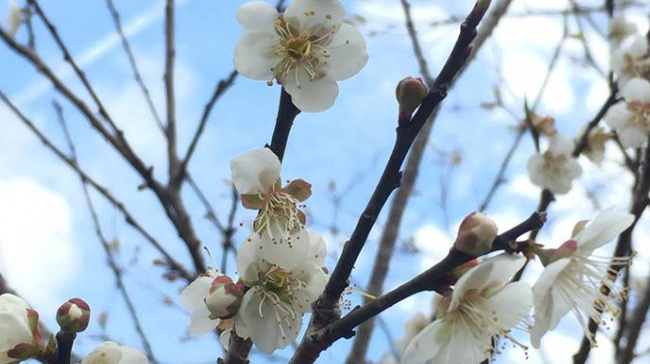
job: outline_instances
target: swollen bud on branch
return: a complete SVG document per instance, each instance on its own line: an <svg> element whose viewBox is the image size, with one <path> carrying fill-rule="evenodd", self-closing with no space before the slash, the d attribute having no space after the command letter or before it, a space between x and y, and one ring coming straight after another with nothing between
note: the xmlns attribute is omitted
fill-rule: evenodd
<svg viewBox="0 0 650 364"><path fill-rule="evenodd" d="M240 280L235 284L229 276L222 275L215 278L212 283L205 301L207 307L210 312L210 319L227 318L234 316L238 310L244 295L244 286L242 281Z"/></svg>
<svg viewBox="0 0 650 364"><path fill-rule="evenodd" d="M485 214L478 212L474 212L466 216L461 223L456 240L453 247L460 251L473 256L478 256L488 252L491 248L494 240L496 238L498 229L494 221Z"/></svg>
<svg viewBox="0 0 650 364"><path fill-rule="evenodd" d="M399 104L399 108L398 123L401 125L409 121L413 112L417 109L428 92L426 85L421 78L407 77L399 82L396 88L396 98Z"/></svg>
<svg viewBox="0 0 650 364"><path fill-rule="evenodd" d="M38 313L30 308L25 301L18 297L8 293L0 295L0 363L12 363L38 356L41 350L39 343L40 335L38 328Z"/></svg>
<svg viewBox="0 0 650 364"><path fill-rule="evenodd" d="M84 331L88 326L90 319L90 307L85 301L79 298L72 298L60 306L57 312L56 319L62 331L69 333L76 333Z"/></svg>

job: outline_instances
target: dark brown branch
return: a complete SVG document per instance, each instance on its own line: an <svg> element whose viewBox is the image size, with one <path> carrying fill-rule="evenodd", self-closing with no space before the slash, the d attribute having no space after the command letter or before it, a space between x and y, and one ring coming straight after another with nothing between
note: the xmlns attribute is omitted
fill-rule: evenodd
<svg viewBox="0 0 650 364"><path fill-rule="evenodd" d="M145 230L126 208L124 204L113 196L108 189L97 182L90 176L76 163L51 142L35 125L32 121L25 116L6 96L3 92L0 91L0 97L3 101L29 130L36 135L43 144L76 173L106 199L125 216L125 221L144 237L165 259L170 268L178 272L181 277L188 281L192 281L193 275L188 272L186 268L175 260L150 233Z"/></svg>
<svg viewBox="0 0 650 364"><path fill-rule="evenodd" d="M436 108L422 128L415 140L408 156L400 186L391 202L388 216L379 242L379 246L366 292L378 297L383 291L383 284L388 273L390 263L399 231L402 219L415 184L422 159L440 108ZM509 7L511 0L501 0L494 5L485 17L473 43L474 50L466 64L458 73L459 78L475 55L496 27L499 21ZM411 16L410 5L406 0L402 0L401 4L405 15L406 26L420 73L427 85L432 86L434 81L421 48L417 33ZM358 328L353 345L346 362L352 364L360 363L364 360L374 326L374 320L370 319ZM369 302L369 298L364 298L365 303ZM449 87L454 85L453 79Z"/></svg>
<svg viewBox="0 0 650 364"><path fill-rule="evenodd" d="M179 160L176 151L176 127L174 77L175 57L175 0L167 0L165 10L165 75L164 73L167 117L167 123L165 129L165 133L167 140L168 161L169 175L169 184L172 189L177 190L180 188L180 182L176 178Z"/></svg>
<svg viewBox="0 0 650 364"><path fill-rule="evenodd" d="M226 359L218 359L218 364L249 364L248 356L252 347L252 341L249 339L243 339L235 334L233 330L230 336L228 351L226 353Z"/></svg>
<svg viewBox="0 0 650 364"><path fill-rule="evenodd" d="M125 303L130 316L133 321L136 331L140 337L145 351L150 361L154 363L157 363L150 344L145 334L135 310L135 308L122 279L122 270L117 265L110 247L110 243L103 234L97 213L89 193L88 185L88 181L80 177L85 200L92 218L96 234L103 248L107 258L108 263L115 277L117 286ZM53 104L56 110L58 118L57 119L63 131L67 143L70 150L70 158L75 165L79 165L75 147L70 135L63 113L63 110L59 104L55 102ZM61 337L71 344L67 351L67 361L59 361L59 364L69 364L69 356L74 338L74 333L71 338L64 335ZM59 360L62 356L61 346L59 346ZM59 337L62 332L57 333L57 340L61 344Z"/></svg>
<svg viewBox="0 0 650 364"><path fill-rule="evenodd" d="M360 217L350 238L345 244L340 258L323 292L319 298L312 306L313 310L312 319L302 342L295 352L291 363L311 363L317 358L320 352L330 344L324 346L314 341L314 333L338 318L338 301L342 293L347 286L349 277L355 263L378 216L392 191L399 186L401 178L400 168L418 133L429 118L431 114L440 104L445 97L452 82L460 70L465 64L472 50L471 43L476 35L476 28L486 11L489 2L478 2L463 23L457 41L442 70L439 74L417 112L410 121L400 124L396 130L397 136L393 150L375 190L366 208Z"/></svg>
<svg viewBox="0 0 650 364"><path fill-rule="evenodd" d="M278 112L274 129L269 147L278 157L282 161L292 126L296 116L301 112L292 102L291 97L282 87L281 95L279 103Z"/></svg>
<svg viewBox="0 0 650 364"><path fill-rule="evenodd" d="M120 15L115 6L112 0L106 0L106 3L112 18L116 30L121 40L122 47L127 57L130 66L133 72L135 80L144 96L145 100L154 119L159 128L164 132L164 128L162 120L154 104L148 88L144 82L138 67L130 45L121 25Z"/></svg>
<svg viewBox="0 0 650 364"><path fill-rule="evenodd" d="M61 330L56 334L57 350L57 357L56 364L71 364L71 355L72 349L76 335L75 333L68 333Z"/></svg>

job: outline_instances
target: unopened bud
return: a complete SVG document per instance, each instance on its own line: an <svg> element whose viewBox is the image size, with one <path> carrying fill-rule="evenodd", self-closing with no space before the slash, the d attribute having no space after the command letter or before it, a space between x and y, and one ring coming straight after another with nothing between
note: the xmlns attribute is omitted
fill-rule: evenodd
<svg viewBox="0 0 650 364"><path fill-rule="evenodd" d="M90 319L90 307L84 300L77 298L72 298L59 307L57 312L56 319L61 329L62 330L68 333L76 333L84 331L88 326Z"/></svg>
<svg viewBox="0 0 650 364"><path fill-rule="evenodd" d="M474 212L466 216L461 223L454 246L457 250L473 256L478 256L488 252L491 248L494 240L496 238L498 229L494 221L485 214L478 212Z"/></svg>
<svg viewBox="0 0 650 364"><path fill-rule="evenodd" d="M206 305L210 313L210 319L227 318L234 316L237 312L241 303L244 293L244 286L241 280L234 284L230 277L222 275L215 278L212 283L205 300Z"/></svg>
<svg viewBox="0 0 650 364"><path fill-rule="evenodd" d="M428 93L427 87L421 78L407 77L399 82L396 88L396 98L399 104L399 112L398 121L400 125L408 121L414 111L418 108L422 101Z"/></svg>

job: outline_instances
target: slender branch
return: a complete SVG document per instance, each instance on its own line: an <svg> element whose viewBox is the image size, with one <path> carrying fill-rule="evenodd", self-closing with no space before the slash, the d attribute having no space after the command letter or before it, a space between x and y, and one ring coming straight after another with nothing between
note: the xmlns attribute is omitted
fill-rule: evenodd
<svg viewBox="0 0 650 364"><path fill-rule="evenodd" d="M56 335L56 339L58 348L57 355L57 359L56 364L71 364L71 353L74 342L76 335L75 333L68 333L61 330Z"/></svg>
<svg viewBox="0 0 650 364"><path fill-rule="evenodd" d="M164 132L164 128L162 120L154 104L148 88L144 82L140 72L135 58L130 45L121 25L120 15L115 6L113 0L106 0L106 4L108 8L114 23L116 31L118 34L121 40L122 47L126 54L131 68L133 72L135 80L144 96L149 109L154 119L160 130Z"/></svg>
<svg viewBox="0 0 650 364"><path fill-rule="evenodd" d="M192 281L193 275L188 272L186 268L175 260L150 233L147 232L126 208L124 204L112 195L107 188L101 185L90 176L76 163L51 142L35 125L32 121L25 116L6 96L3 92L0 91L0 97L3 101L29 130L53 153L99 193L124 215L126 223L131 226L147 240L165 259L170 268L178 272L181 277L188 281Z"/></svg>
<svg viewBox="0 0 650 364"><path fill-rule="evenodd" d="M23 9L24 16L24 20L26 27L28 35L28 42L27 44L30 49L35 52L36 50L36 46L35 35L33 27L33 12L30 5L28 3Z"/></svg>
<svg viewBox="0 0 650 364"><path fill-rule="evenodd" d="M252 341L249 339L244 339L236 335L234 331L233 331L230 336L228 351L226 353L226 359L218 359L217 364L249 364L248 356L252 347Z"/></svg>
<svg viewBox="0 0 650 364"><path fill-rule="evenodd" d="M282 87L281 95L279 103L278 112L274 129L269 147L278 157L282 161L292 126L296 116L300 113L300 110L292 103L290 95Z"/></svg>
<svg viewBox="0 0 650 364"><path fill-rule="evenodd" d="M82 177L80 177L85 200L91 215L96 234L105 252L109 266L115 277L117 286L125 303L130 316L133 321L136 331L140 337L144 348L150 361L154 363L157 363L150 344L145 334L135 310L135 308L122 279L122 270L118 267L110 247L110 244L104 235L102 231L97 212L91 199L88 187L88 182ZM70 150L70 158L75 165L78 165L77 153L72 140L63 114L63 110L59 104L55 102L53 104L56 110L59 124L63 130L66 141ZM74 338L74 334L70 337L63 335L62 339L69 339L70 347L62 354L67 355L67 361L61 361L62 350L59 336L62 332L57 333L57 340L59 343L59 364L70 364L69 356Z"/></svg>
<svg viewBox="0 0 650 364"><path fill-rule="evenodd" d="M631 226L620 234L618 238L614 254L615 257L623 257L631 254L632 233L638 221L648 205L649 200L648 195L650 191L650 143L646 143L643 162L633 197L630 212L635 218ZM634 356L634 351L640 333L641 327L645 321L645 316L647 309L642 303L637 308L633 314L627 333L624 334L626 345L619 353L617 360L618 363L630 363ZM585 362L589 355L591 348L589 341L585 336L578 352L573 356L574 364L580 364ZM614 280L622 267L614 265L609 267L608 279ZM598 324L593 319L589 321L589 332L594 338L597 332ZM600 290L606 295L609 294L609 289L603 285ZM642 322L635 322L634 319L640 319ZM599 309L598 304L595 309Z"/></svg>
<svg viewBox="0 0 650 364"><path fill-rule="evenodd" d="M485 198L478 208L479 211L485 211L491 202L497 190L505 181L505 172L513 156L525 134L526 130L524 127L518 130L514 140L504 159L501 164L496 176Z"/></svg>
<svg viewBox="0 0 650 364"><path fill-rule="evenodd" d="M367 288L368 293L378 297L383 292L383 284L388 273L389 267L403 216L416 182L421 162L440 108L436 108L425 123L415 140L408 156L400 186L391 202L388 216L380 240L372 271ZM458 73L459 77L492 32L509 7L511 0L502 0L494 5L483 21L474 41L474 50L466 64ZM435 82L431 75L419 41L417 32L412 19L410 4L405 0L400 0L405 15L406 25L414 54L419 66L419 71L428 86L432 86ZM370 319L360 326L356 334L352 348L346 360L347 364L355 364L364 361L374 326L374 320ZM369 302L369 298L364 298L365 303ZM449 87L454 85L453 79Z"/></svg>
<svg viewBox="0 0 650 364"><path fill-rule="evenodd" d="M169 177L169 184L172 189L177 190L180 188L180 182L176 178L178 165L179 161L176 152L176 126L175 103L174 77L175 57L175 0L167 0L165 10L165 75L164 73L166 102L167 120L165 131L167 141Z"/></svg>
<svg viewBox="0 0 650 364"><path fill-rule="evenodd" d="M233 241L233 237L236 231L234 220L236 215L237 208L239 205L239 196L235 187L233 185L231 196L231 206L230 211L228 217L228 224L226 228L223 232L222 251L221 272L226 275L227 263L227 255L228 251L235 251L235 249Z"/></svg>
<svg viewBox="0 0 650 364"><path fill-rule="evenodd" d="M401 178L400 168L418 133L429 118L431 114L440 104L445 97L452 81L466 62L472 50L471 43L476 35L476 28L486 11L489 2L478 2L463 23L456 43L444 66L418 110L410 121L399 124L396 130L397 136L393 150L375 190L363 213L360 217L350 238L345 244L340 258L323 292L319 298L312 306L313 312L311 321L302 342L295 352L291 363L309 363L314 361L326 346L314 341L314 333L318 330L337 319L339 315L337 305L339 298L348 284L348 279L356 261L380 212L392 191L399 186Z"/></svg>

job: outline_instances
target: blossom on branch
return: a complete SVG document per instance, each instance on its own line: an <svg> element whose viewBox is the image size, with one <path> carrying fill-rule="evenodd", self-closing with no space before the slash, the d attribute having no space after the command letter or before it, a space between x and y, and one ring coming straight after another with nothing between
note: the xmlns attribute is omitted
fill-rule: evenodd
<svg viewBox="0 0 650 364"><path fill-rule="evenodd" d="M12 294L7 293L0 295L0 364L14 363L20 360L16 359L25 359L35 356L40 350L38 343L39 335L37 327L38 323L38 313L30 308L24 300Z"/></svg>
<svg viewBox="0 0 650 364"><path fill-rule="evenodd" d="M535 348L539 347L541 338L547 331L554 329L565 314L572 311L584 329L586 336L595 345L593 334L588 329L589 318L601 323L601 312L608 312L614 315L618 314L618 308L610 301L620 297L624 292L614 284L615 277L609 273L610 267L621 267L629 264L630 257L602 257L594 255L593 251L608 242L629 227L634 220L634 215L607 210L600 213L586 228L583 223L577 225L578 232L569 240L557 249L541 250L537 252L546 267L533 287L534 303L534 325L531 332L531 342ZM601 286L606 287L607 292L603 293Z"/></svg>
<svg viewBox="0 0 650 364"><path fill-rule="evenodd" d="M611 59L611 68L618 77L618 85L620 89L623 89L630 79L637 77L646 78L650 78L650 60L648 40L644 35L639 34L634 37L632 42L628 45L620 48L613 51Z"/></svg>
<svg viewBox="0 0 650 364"><path fill-rule="evenodd" d="M220 318L213 318L211 313L206 304L206 299L215 280L224 275L211 270L197 278L181 292L180 297L182 305L186 308L192 311L189 332L190 336L200 336L217 327L220 322Z"/></svg>
<svg viewBox="0 0 650 364"><path fill-rule="evenodd" d="M342 3L338 0L294 0L281 15L271 4L261 1L252 1L241 6L237 11L237 20L246 29L235 49L234 61L237 71L246 77L257 80L265 80L271 83L274 78L291 96L294 105L303 111L314 112L326 110L332 106L338 94L338 86L336 82L352 77L364 67L368 58L365 41L360 32L350 24L344 23L344 11Z"/></svg>
<svg viewBox="0 0 650 364"><path fill-rule="evenodd" d="M431 360L436 363L460 364L479 363L486 359L491 360L493 348L493 337L502 336L516 343L509 331L527 317L532 303L532 293L529 285L524 282L508 283L511 278L523 265L525 261L524 257L505 254L486 259L463 275L457 282L450 296L445 297L438 310L437 319L421 331L407 347L402 358L402 364L415 364Z"/></svg>
<svg viewBox="0 0 650 364"><path fill-rule="evenodd" d="M243 207L260 211L253 224L254 229L257 234L266 236L275 243L285 243L288 237L302 229L305 223L305 215L299 208L301 202L305 201L311 194L311 185L300 178L289 182L282 188L280 176L281 163L277 156L268 148L259 148L246 153L232 160L231 164L232 180L241 197Z"/></svg>
<svg viewBox="0 0 650 364"><path fill-rule="evenodd" d="M571 188L572 180L579 177L582 173L582 169L576 159L571 156L574 146L573 141L559 134L550 138L549 146L546 152L542 154L538 153L533 154L529 159L527 163L527 168L530 180L534 184L542 188L545 188L556 194L566 194Z"/></svg>
<svg viewBox="0 0 650 364"><path fill-rule="evenodd" d="M650 131L650 81L640 78L632 78L625 86L622 91L624 102L620 102L610 108L605 116L604 120L612 129L616 130L620 139L622 145L627 148L634 148L641 147L645 143Z"/></svg>
<svg viewBox="0 0 650 364"><path fill-rule="evenodd" d="M107 341L100 344L90 353L84 358L81 364L147 364L148 360L146 356L138 350L134 348L126 346L121 346L114 342Z"/></svg>
<svg viewBox="0 0 650 364"><path fill-rule="evenodd" d="M302 316L311 309L311 304L324 289L327 279L323 266L326 253L325 243L319 235L305 228L305 232L303 244L309 248L305 250L278 248L278 252L284 249L283 254L262 255L260 248L274 245L263 236L256 240L246 240L239 249L237 256L237 267L247 289L235 319L235 331L241 338L250 338L261 351L270 353L279 348L283 348L296 338L302 326Z"/></svg>

